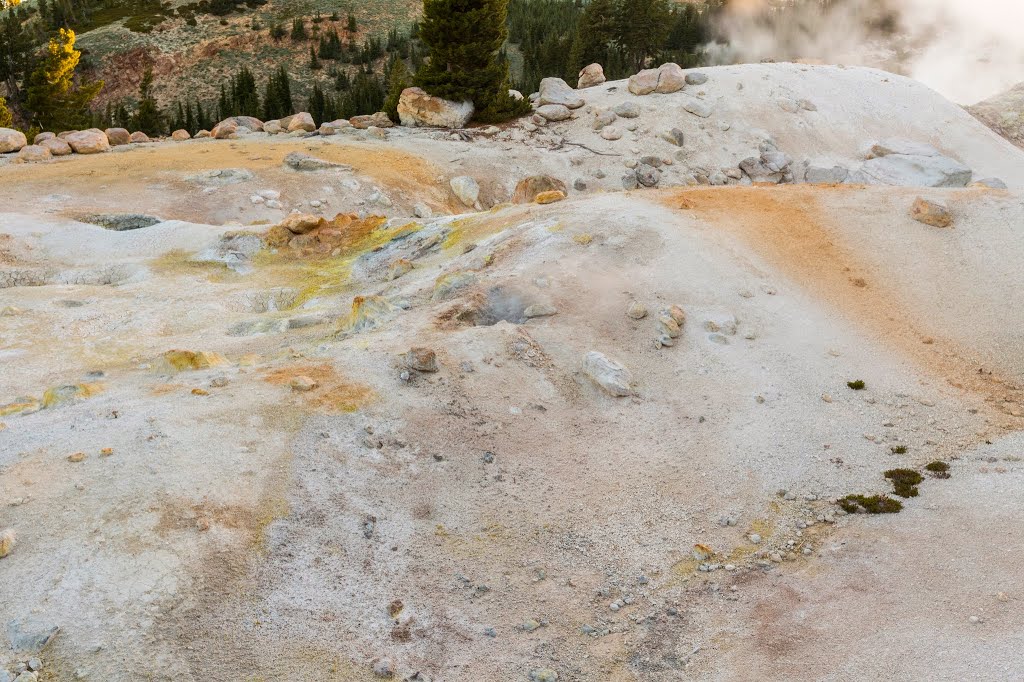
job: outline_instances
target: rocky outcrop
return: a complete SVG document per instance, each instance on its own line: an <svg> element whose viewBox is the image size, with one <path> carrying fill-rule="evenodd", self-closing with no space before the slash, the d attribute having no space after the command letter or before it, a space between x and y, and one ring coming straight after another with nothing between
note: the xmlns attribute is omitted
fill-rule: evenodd
<svg viewBox="0 0 1024 682"><path fill-rule="evenodd" d="M4 153L17 152L27 144L27 139L25 135L19 131L8 128L0 128L0 153Z"/></svg>
<svg viewBox="0 0 1024 682"><path fill-rule="evenodd" d="M944 156L928 156L891 154L886 156L868 160L850 176L850 182L860 184L926 187L964 187L970 182L972 175L971 169L955 160Z"/></svg>
<svg viewBox="0 0 1024 682"><path fill-rule="evenodd" d="M131 144L131 136L128 130L121 128L109 128L104 131L110 146L119 146Z"/></svg>
<svg viewBox="0 0 1024 682"><path fill-rule="evenodd" d="M474 107L471 101L455 102L432 96L417 86L402 90L397 109L401 125L411 127L423 126L445 128L463 128L468 123L474 112Z"/></svg>
<svg viewBox="0 0 1024 682"><path fill-rule="evenodd" d="M577 89L583 89L593 87L605 83L606 79L602 66L597 63L593 63L584 67L578 74L578 82Z"/></svg>
<svg viewBox="0 0 1024 682"><path fill-rule="evenodd" d="M242 133L263 131L263 122L253 117L247 116L233 116L225 119L217 124L209 134L216 139L228 139L230 135Z"/></svg>
<svg viewBox="0 0 1024 682"><path fill-rule="evenodd" d="M75 153L82 154L91 154L104 152L110 150L110 145L106 134L98 129L88 129L90 130L78 131L67 134L64 139Z"/></svg>

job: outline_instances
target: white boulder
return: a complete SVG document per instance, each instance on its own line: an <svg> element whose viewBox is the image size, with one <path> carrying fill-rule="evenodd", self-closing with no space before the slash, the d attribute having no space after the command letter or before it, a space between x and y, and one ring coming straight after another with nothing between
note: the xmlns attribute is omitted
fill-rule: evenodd
<svg viewBox="0 0 1024 682"><path fill-rule="evenodd" d="M432 96L420 88L416 87L410 87L402 91L397 108L401 125L411 127L463 128L468 123L474 112L474 107L472 101L455 102Z"/></svg>

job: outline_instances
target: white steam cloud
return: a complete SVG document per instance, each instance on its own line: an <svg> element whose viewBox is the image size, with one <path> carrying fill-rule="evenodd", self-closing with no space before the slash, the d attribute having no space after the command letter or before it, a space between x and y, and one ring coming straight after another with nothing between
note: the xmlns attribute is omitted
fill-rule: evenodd
<svg viewBox="0 0 1024 682"><path fill-rule="evenodd" d="M830 0L797 0L797 10L783 12L778 9L781 0L731 0L722 18L720 28L730 47L718 49L717 58L722 62L801 59L824 62L876 66L908 75L924 83L958 103L971 104L1001 92L1024 80L1024 0Z"/></svg>

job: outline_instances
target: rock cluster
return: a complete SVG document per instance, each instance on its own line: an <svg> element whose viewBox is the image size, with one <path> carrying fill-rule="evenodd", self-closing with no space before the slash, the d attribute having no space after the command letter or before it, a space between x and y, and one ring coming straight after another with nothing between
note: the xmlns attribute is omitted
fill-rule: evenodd
<svg viewBox="0 0 1024 682"><path fill-rule="evenodd" d="M628 84L629 93L640 96L654 93L663 94L669 94L682 90L686 84L686 74L678 64L672 63L666 63L655 69L646 69L630 77Z"/></svg>

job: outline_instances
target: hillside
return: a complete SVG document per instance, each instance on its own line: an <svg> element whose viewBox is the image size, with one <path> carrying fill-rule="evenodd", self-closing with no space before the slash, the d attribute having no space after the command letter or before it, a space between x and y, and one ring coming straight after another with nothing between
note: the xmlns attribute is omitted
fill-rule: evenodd
<svg viewBox="0 0 1024 682"><path fill-rule="evenodd" d="M1020 147L1024 148L1024 82L1007 91L967 108L971 113L994 131Z"/></svg>
<svg viewBox="0 0 1024 682"><path fill-rule="evenodd" d="M637 96L623 80L560 94L583 101L561 122L528 117L497 127L457 132L404 127L147 143L33 164L0 158L0 526L18 537L0 566L0 623L12 648L0 648L0 676L37 656L43 680L409 680L505 682L851 679L1016 680L1024 677L1018 510L1024 502L1024 314L1018 302L1024 283L1024 153L920 83L875 69L759 63L688 71L680 92ZM933 228L910 215L918 196L947 205L954 224ZM900 513L856 513L850 494L895 496ZM901 467L923 474L915 496L897 498L885 472ZM925 169L898 185L878 180L887 163ZM526 192L561 182L566 196Z"/></svg>

